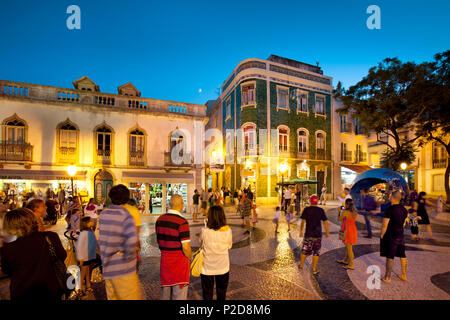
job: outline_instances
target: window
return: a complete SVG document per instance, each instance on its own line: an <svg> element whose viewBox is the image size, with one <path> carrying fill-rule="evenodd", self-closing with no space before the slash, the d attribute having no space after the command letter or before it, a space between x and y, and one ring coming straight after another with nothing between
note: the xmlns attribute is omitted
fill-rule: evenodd
<svg viewBox="0 0 450 320"><path fill-rule="evenodd" d="M325 115L324 102L324 97L322 96L316 96L315 105L315 112L316 114Z"/></svg>
<svg viewBox="0 0 450 320"><path fill-rule="evenodd" d="M110 164L111 160L112 138L112 130L106 126L102 126L96 130L97 142L97 161L102 163L105 164Z"/></svg>
<svg viewBox="0 0 450 320"><path fill-rule="evenodd" d="M308 136L306 132L307 131L301 130L298 133L298 152L301 153L307 153L308 147Z"/></svg>
<svg viewBox="0 0 450 320"><path fill-rule="evenodd" d="M443 145L439 143L435 142L434 142L432 146L432 159L433 169L444 168L448 167L447 166L447 153Z"/></svg>
<svg viewBox="0 0 450 320"><path fill-rule="evenodd" d="M72 149L76 149L77 147L77 130L75 126L70 123L65 123L67 124L62 125L59 130L60 138L59 144L60 148Z"/></svg>
<svg viewBox="0 0 450 320"><path fill-rule="evenodd" d="M341 132L346 132L346 117L345 115L341 115L340 118L340 128Z"/></svg>
<svg viewBox="0 0 450 320"><path fill-rule="evenodd" d="M78 162L78 153L77 149L78 135L78 128L68 119L62 123L57 126L57 161L62 164L74 164Z"/></svg>
<svg viewBox="0 0 450 320"><path fill-rule="evenodd" d="M307 93L303 92L304 91L299 91L297 95L297 112L308 112L307 103Z"/></svg>
<svg viewBox="0 0 450 320"><path fill-rule="evenodd" d="M288 150L288 141L289 129L285 127L280 127L278 130L279 149L280 152L287 152Z"/></svg>
<svg viewBox="0 0 450 320"><path fill-rule="evenodd" d="M256 126L252 124L248 125L247 125L243 128L244 140L243 138L245 155L256 153Z"/></svg>
<svg viewBox="0 0 450 320"><path fill-rule="evenodd" d="M282 109L289 110L288 101L289 89L285 88L277 88L277 108Z"/></svg>
<svg viewBox="0 0 450 320"><path fill-rule="evenodd" d="M257 104L256 103L255 98L255 84L249 84L247 85L243 85L242 88L242 106L253 105Z"/></svg>
<svg viewBox="0 0 450 320"><path fill-rule="evenodd" d="M348 151L347 148L347 144L345 143L341 143L341 161L350 161L352 160L351 151Z"/></svg>
<svg viewBox="0 0 450 320"><path fill-rule="evenodd" d="M355 134L361 134L360 120L357 117L355 120L354 118L355 128Z"/></svg>
<svg viewBox="0 0 450 320"><path fill-rule="evenodd" d="M317 133L316 138L316 149L320 149L325 150L325 137L323 133Z"/></svg>
<svg viewBox="0 0 450 320"><path fill-rule="evenodd" d="M231 98L228 98L226 102L226 120L230 118L231 118Z"/></svg>
<svg viewBox="0 0 450 320"><path fill-rule="evenodd" d="M5 140L9 143L13 143L17 144L21 143L25 143L25 131L26 127L24 122L19 119L15 119L8 121L6 121L6 133Z"/></svg>
<svg viewBox="0 0 450 320"><path fill-rule="evenodd" d="M141 166L145 164L144 160L145 152L145 134L141 131L139 129L135 129L129 133L129 164L132 165L141 165Z"/></svg>
<svg viewBox="0 0 450 320"><path fill-rule="evenodd" d="M319 160L324 160L326 159L325 148L325 135L322 133L320 132L316 134L316 159Z"/></svg>

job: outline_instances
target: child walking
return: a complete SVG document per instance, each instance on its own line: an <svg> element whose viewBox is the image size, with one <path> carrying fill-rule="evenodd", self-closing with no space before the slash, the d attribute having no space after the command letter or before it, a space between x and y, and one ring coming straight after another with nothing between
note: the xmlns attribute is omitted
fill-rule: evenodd
<svg viewBox="0 0 450 320"><path fill-rule="evenodd" d="M410 210L410 212L408 215L408 221L410 225L411 233L412 240L416 241L419 240L418 233L419 235L419 225L418 221L421 220L421 217L417 215L417 211L413 210Z"/></svg>
<svg viewBox="0 0 450 320"><path fill-rule="evenodd" d="M89 293L93 293L90 280L91 276L90 267L97 262L97 249L99 249L99 246L93 230L94 226L94 223L90 217L82 217L80 223L80 234L77 241L76 248L76 254L77 258L80 263L81 270L80 289L84 296Z"/></svg>
<svg viewBox="0 0 450 320"><path fill-rule="evenodd" d="M280 208L281 207L277 206L275 212L273 220L273 222L275 225L275 233L279 233L278 230L280 215Z"/></svg>

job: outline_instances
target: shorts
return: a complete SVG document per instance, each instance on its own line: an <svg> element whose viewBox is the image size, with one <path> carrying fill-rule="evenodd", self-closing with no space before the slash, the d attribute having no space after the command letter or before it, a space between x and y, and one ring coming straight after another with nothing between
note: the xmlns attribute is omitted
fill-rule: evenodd
<svg viewBox="0 0 450 320"><path fill-rule="evenodd" d="M417 226L411 226L411 232L414 236L415 235L419 234L419 227Z"/></svg>
<svg viewBox="0 0 450 320"><path fill-rule="evenodd" d="M380 255L381 257L385 257L389 259L394 259L394 257L406 258L405 247L404 243L387 238L384 238L380 240Z"/></svg>
<svg viewBox="0 0 450 320"><path fill-rule="evenodd" d="M314 255L312 256L318 256L320 255L321 243L321 238L317 238L307 237L309 238L304 238L302 246L302 254L308 256L312 254Z"/></svg>
<svg viewBox="0 0 450 320"><path fill-rule="evenodd" d="M278 224L279 222L279 218L275 218L271 221L273 221L273 223Z"/></svg>
<svg viewBox="0 0 450 320"><path fill-rule="evenodd" d="M198 209L199 205L197 204L193 204L193 213L198 214Z"/></svg>
<svg viewBox="0 0 450 320"><path fill-rule="evenodd" d="M202 209L206 209L207 207L207 202L206 201L202 201L201 209L202 207Z"/></svg>

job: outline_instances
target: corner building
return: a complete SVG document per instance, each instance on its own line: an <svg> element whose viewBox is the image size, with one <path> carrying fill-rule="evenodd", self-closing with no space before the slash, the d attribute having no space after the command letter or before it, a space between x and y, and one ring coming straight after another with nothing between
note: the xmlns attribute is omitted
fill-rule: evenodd
<svg viewBox="0 0 450 320"><path fill-rule="evenodd" d="M331 154L332 110L331 106L332 78L324 75L320 67L272 55L266 60L251 58L240 62L221 87L220 108L222 113L223 151L225 161L223 185L233 190L242 186L251 186L259 204L272 204L278 202L277 183L289 179L299 178L318 180L317 185L309 185L310 194L315 193L326 182L329 196L332 194L332 169ZM288 170L282 175L279 169L282 162L288 163Z"/></svg>

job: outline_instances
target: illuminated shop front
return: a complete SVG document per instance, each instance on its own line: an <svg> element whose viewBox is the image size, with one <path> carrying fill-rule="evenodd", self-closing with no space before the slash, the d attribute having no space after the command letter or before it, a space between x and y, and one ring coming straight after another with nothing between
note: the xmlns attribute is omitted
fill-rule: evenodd
<svg viewBox="0 0 450 320"><path fill-rule="evenodd" d="M16 170L2 170L0 173L0 190L18 205L21 206L24 199L27 194L34 192L37 197L45 198L46 196L47 190L51 190L56 196L61 188L66 191L66 196L71 195L71 180L66 171L58 171ZM85 198L89 193L90 182L86 182L86 171L78 172L73 178L74 194L82 196Z"/></svg>

